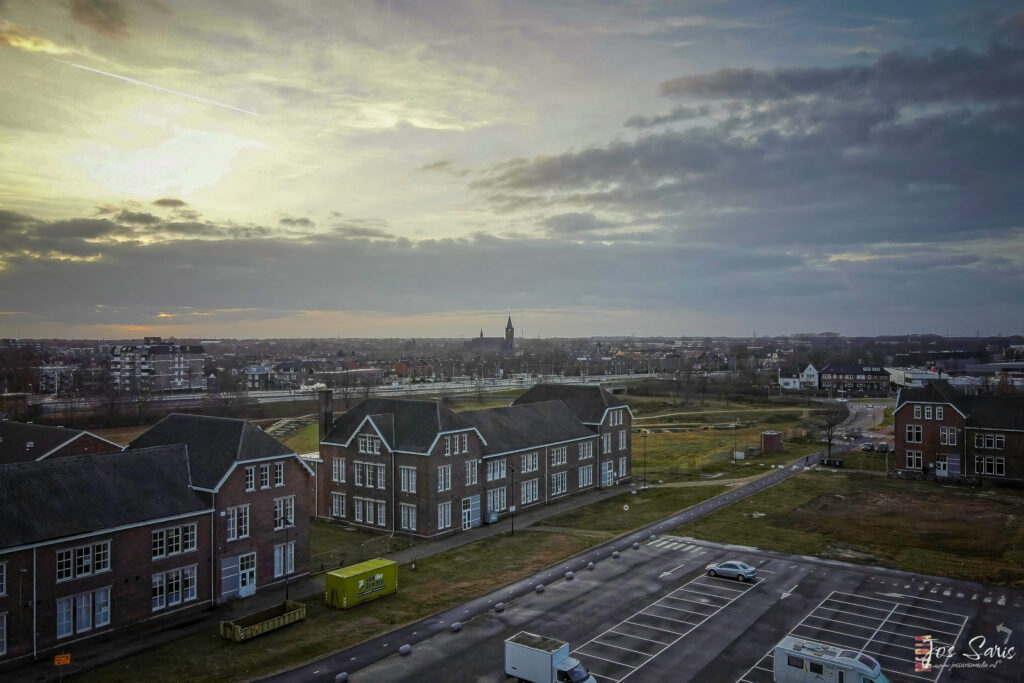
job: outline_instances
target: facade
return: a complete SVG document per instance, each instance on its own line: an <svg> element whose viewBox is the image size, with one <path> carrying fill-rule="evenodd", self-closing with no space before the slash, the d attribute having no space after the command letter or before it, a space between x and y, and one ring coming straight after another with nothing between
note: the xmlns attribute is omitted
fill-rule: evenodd
<svg viewBox="0 0 1024 683"><path fill-rule="evenodd" d="M808 364L804 370L800 374L800 383L802 387L812 389L819 389L819 373L813 364Z"/></svg>
<svg viewBox="0 0 1024 683"><path fill-rule="evenodd" d="M205 354L203 346L179 344L163 344L159 337L145 339L147 343L140 345L117 345L112 348L110 362L111 384L117 392L161 392L199 390L205 389L204 363Z"/></svg>
<svg viewBox="0 0 1024 683"><path fill-rule="evenodd" d="M884 394L888 392L890 377L888 371L881 366L857 364L833 363L825 366L819 373L819 388L832 391L839 395L870 395Z"/></svg>
<svg viewBox="0 0 1024 683"><path fill-rule="evenodd" d="M801 374L788 370L780 369L778 371L778 383L781 388L785 390L797 390L801 389Z"/></svg>
<svg viewBox="0 0 1024 683"><path fill-rule="evenodd" d="M7 420L0 420L0 465L18 462L25 462L76 455L118 452L122 450L122 446L83 430L24 423Z"/></svg>
<svg viewBox="0 0 1024 683"><path fill-rule="evenodd" d="M214 604L250 595L258 590L309 573L310 478L314 472L299 456L255 426L243 420L191 415L171 414L128 444L126 452L163 445L184 445L187 451L193 489L212 497L212 534L209 550L214 587L212 598Z"/></svg>
<svg viewBox="0 0 1024 683"><path fill-rule="evenodd" d="M895 468L904 471L942 479L966 478L1019 483L1024 482L1024 397L1008 396L970 396L962 394L945 381L934 381L919 389L906 387L899 392L895 414Z"/></svg>
<svg viewBox="0 0 1024 683"><path fill-rule="evenodd" d="M568 403L558 400L529 400L504 408L454 413L440 402L373 398L364 400L334 420L328 391L321 395L321 473L317 478L317 515L371 528L428 537L447 534L502 520L517 511L544 504L590 489L611 486L631 478L629 409L598 387L590 388L612 398L610 408L590 425L582 421Z"/></svg>
<svg viewBox="0 0 1024 683"><path fill-rule="evenodd" d="M210 604L210 575L208 565L210 514L209 496L190 488L188 459L183 445L77 458L55 458L0 466L0 490L16 493L0 497L0 631L0 671L56 651L85 652L91 647L85 640ZM155 539L163 539L159 554Z"/></svg>

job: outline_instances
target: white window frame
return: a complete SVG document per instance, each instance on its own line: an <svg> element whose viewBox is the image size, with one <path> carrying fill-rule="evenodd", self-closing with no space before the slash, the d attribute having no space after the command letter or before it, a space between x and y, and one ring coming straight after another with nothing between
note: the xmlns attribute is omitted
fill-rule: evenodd
<svg viewBox="0 0 1024 683"><path fill-rule="evenodd" d="M0 563L0 597L6 596L7 592L7 582L6 580L8 563L5 561Z"/></svg>
<svg viewBox="0 0 1024 683"><path fill-rule="evenodd" d="M274 467L275 467L274 482L275 487L281 487L285 485L285 466L284 462L275 462Z"/></svg>
<svg viewBox="0 0 1024 683"><path fill-rule="evenodd" d="M245 492L251 492L256 490L255 479L255 474L256 466L247 466L245 469Z"/></svg>
<svg viewBox="0 0 1024 683"><path fill-rule="evenodd" d="M260 489L262 490L270 488L270 464L262 464L260 467Z"/></svg>
<svg viewBox="0 0 1024 683"><path fill-rule="evenodd" d="M618 477L623 478L627 476L627 459L624 455L618 458Z"/></svg>
<svg viewBox="0 0 1024 683"><path fill-rule="evenodd" d="M346 513L345 501L346 494L342 492L331 492L331 505L332 517L339 518L346 518Z"/></svg>
<svg viewBox="0 0 1024 683"><path fill-rule="evenodd" d="M906 453L906 465L907 469L914 469L919 470L923 468L923 457L921 451L916 451L908 450Z"/></svg>
<svg viewBox="0 0 1024 683"><path fill-rule="evenodd" d="M400 529L408 531L417 531L417 506L414 504L399 503L400 519Z"/></svg>
<svg viewBox="0 0 1024 683"><path fill-rule="evenodd" d="M466 460L466 486L471 486L479 484L479 459Z"/></svg>
<svg viewBox="0 0 1024 683"><path fill-rule="evenodd" d="M526 505L537 502L539 499L539 480L535 478L521 483L521 504Z"/></svg>
<svg viewBox="0 0 1024 683"><path fill-rule="evenodd" d="M249 504L226 508L226 541L233 541L248 538L250 534L250 527Z"/></svg>
<svg viewBox="0 0 1024 683"><path fill-rule="evenodd" d="M593 465L586 465L578 468L578 488L585 488L593 486Z"/></svg>
<svg viewBox="0 0 1024 683"><path fill-rule="evenodd" d="M550 495L553 497L565 494L568 490L567 481L567 470L551 474L551 490Z"/></svg>
<svg viewBox="0 0 1024 683"><path fill-rule="evenodd" d="M506 462L505 458L487 461L487 482L502 480L507 476Z"/></svg>
<svg viewBox="0 0 1024 683"><path fill-rule="evenodd" d="M295 572L295 541L287 541L289 542L274 545L274 577L279 578Z"/></svg>
<svg viewBox="0 0 1024 683"><path fill-rule="evenodd" d="M944 420L944 406L935 406L935 420Z"/></svg>
<svg viewBox="0 0 1024 683"><path fill-rule="evenodd" d="M339 483L345 483L346 481L345 458L339 457L333 457L332 462L332 482Z"/></svg>
<svg viewBox="0 0 1024 683"><path fill-rule="evenodd" d="M568 448L565 446L551 449L550 454L551 467L563 466L567 464L567 454Z"/></svg>
<svg viewBox="0 0 1024 683"><path fill-rule="evenodd" d="M906 424L906 443L923 443L923 430L922 425L914 424Z"/></svg>
<svg viewBox="0 0 1024 683"><path fill-rule="evenodd" d="M520 473L530 473L539 470L539 457L537 452L532 452L521 455L521 464Z"/></svg>
<svg viewBox="0 0 1024 683"><path fill-rule="evenodd" d="M468 453L469 449L468 444L468 433L463 433L461 436L461 443L462 447L461 452L464 453Z"/></svg>
<svg viewBox="0 0 1024 683"><path fill-rule="evenodd" d="M451 436L444 436L444 456L451 456Z"/></svg>
<svg viewBox="0 0 1024 683"><path fill-rule="evenodd" d="M74 567L74 553L72 548L57 550L55 554L56 566L56 582L62 582L75 579Z"/></svg>
<svg viewBox="0 0 1024 683"><path fill-rule="evenodd" d="M385 489L387 481L386 470L386 465L382 464L376 464L377 487L375 488L381 489Z"/></svg>
<svg viewBox="0 0 1024 683"><path fill-rule="evenodd" d="M593 457L593 442L591 441L579 442L578 455L578 460L584 460L589 459Z"/></svg>
<svg viewBox="0 0 1024 683"><path fill-rule="evenodd" d="M7 613L0 613L0 656L7 654L7 636L6 638L7 630L6 625Z"/></svg>
<svg viewBox="0 0 1024 683"><path fill-rule="evenodd" d="M400 492L416 494L417 472L416 467L408 466L399 466L400 482Z"/></svg>
<svg viewBox="0 0 1024 683"><path fill-rule="evenodd" d="M922 419L922 405L913 405L913 419Z"/></svg>
<svg viewBox="0 0 1024 683"><path fill-rule="evenodd" d="M601 434L602 449L602 453L605 454L611 453L611 432L606 432Z"/></svg>
<svg viewBox="0 0 1024 683"><path fill-rule="evenodd" d="M622 429L619 433L619 450L625 450L627 447L627 431Z"/></svg>
<svg viewBox="0 0 1024 683"><path fill-rule="evenodd" d="M451 490L452 486L451 471L452 473L452 466L450 465L442 465L437 467L437 492L439 493Z"/></svg>
<svg viewBox="0 0 1024 683"><path fill-rule="evenodd" d="M295 495L274 498L274 531L282 530L288 527L293 527L295 522Z"/></svg>
<svg viewBox="0 0 1024 683"><path fill-rule="evenodd" d="M438 530L442 530L452 528L451 501L446 501L448 502L439 503L437 507L438 519L437 518Z"/></svg>
<svg viewBox="0 0 1024 683"><path fill-rule="evenodd" d="M924 419L929 419L927 420L933 419L933 407L929 405L924 407Z"/></svg>
<svg viewBox="0 0 1024 683"><path fill-rule="evenodd" d="M503 486L498 488L494 488L487 491L488 512L492 511L501 512L507 509L507 488Z"/></svg>

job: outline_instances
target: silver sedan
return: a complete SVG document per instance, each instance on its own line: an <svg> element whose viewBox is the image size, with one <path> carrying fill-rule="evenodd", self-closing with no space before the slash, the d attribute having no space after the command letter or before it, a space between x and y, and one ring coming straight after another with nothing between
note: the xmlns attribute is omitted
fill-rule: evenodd
<svg viewBox="0 0 1024 683"><path fill-rule="evenodd" d="M739 581L753 580L756 576L756 568L737 560L731 560L721 563L714 563L707 565L706 570L708 575L712 577L720 576L728 578L734 578Z"/></svg>

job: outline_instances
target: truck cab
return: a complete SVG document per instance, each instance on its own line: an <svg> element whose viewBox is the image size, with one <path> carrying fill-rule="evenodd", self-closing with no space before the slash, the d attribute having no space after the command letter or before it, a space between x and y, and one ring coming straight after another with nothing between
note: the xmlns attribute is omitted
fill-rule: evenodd
<svg viewBox="0 0 1024 683"><path fill-rule="evenodd" d="M569 644L563 641L522 631L505 640L505 674L530 683L597 683L580 661L569 656Z"/></svg>

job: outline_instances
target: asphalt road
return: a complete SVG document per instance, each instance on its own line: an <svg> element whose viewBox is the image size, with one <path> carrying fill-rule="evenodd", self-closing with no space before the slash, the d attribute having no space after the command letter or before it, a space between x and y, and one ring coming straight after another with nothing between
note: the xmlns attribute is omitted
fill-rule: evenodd
<svg viewBox="0 0 1024 683"><path fill-rule="evenodd" d="M662 534L731 503L754 494L805 469L799 464L779 469L743 487L708 500L670 518L571 559L556 568L549 569L427 619L304 666L265 680L284 681L334 681L337 673L348 672L354 681L490 680L485 675L493 657L500 671L501 641L516 631L507 632L509 624L522 623L512 617L523 612L523 605L540 600L539 613L528 611L529 628L575 642L591 633L592 625L614 620L631 605L643 601L681 573L693 570L678 556L679 566L665 568L661 563L635 559L645 557L651 535ZM851 412L844 429L865 429L874 424L879 410L851 404ZM556 591L578 593L583 586L585 599L551 603L551 595ZM461 656L467 660L466 666L485 665L464 674L452 669L450 661ZM407 643L414 647L415 656L386 659ZM833 445L833 455L858 446L868 438L843 445ZM439 659L430 664L420 652L437 648ZM497 652L482 664L477 650L490 648ZM449 630L454 622L470 622L457 635ZM509 607L499 614L493 610L501 602ZM819 453L808 458L810 466L823 456ZM538 595L535 586L554 584ZM575 572L572 581L564 578L565 572ZM713 558L695 554L705 564ZM400 594L388 599L402 599ZM627 567L625 578L620 572ZM377 665L387 671L376 671ZM665 680L640 678L636 680Z"/></svg>

